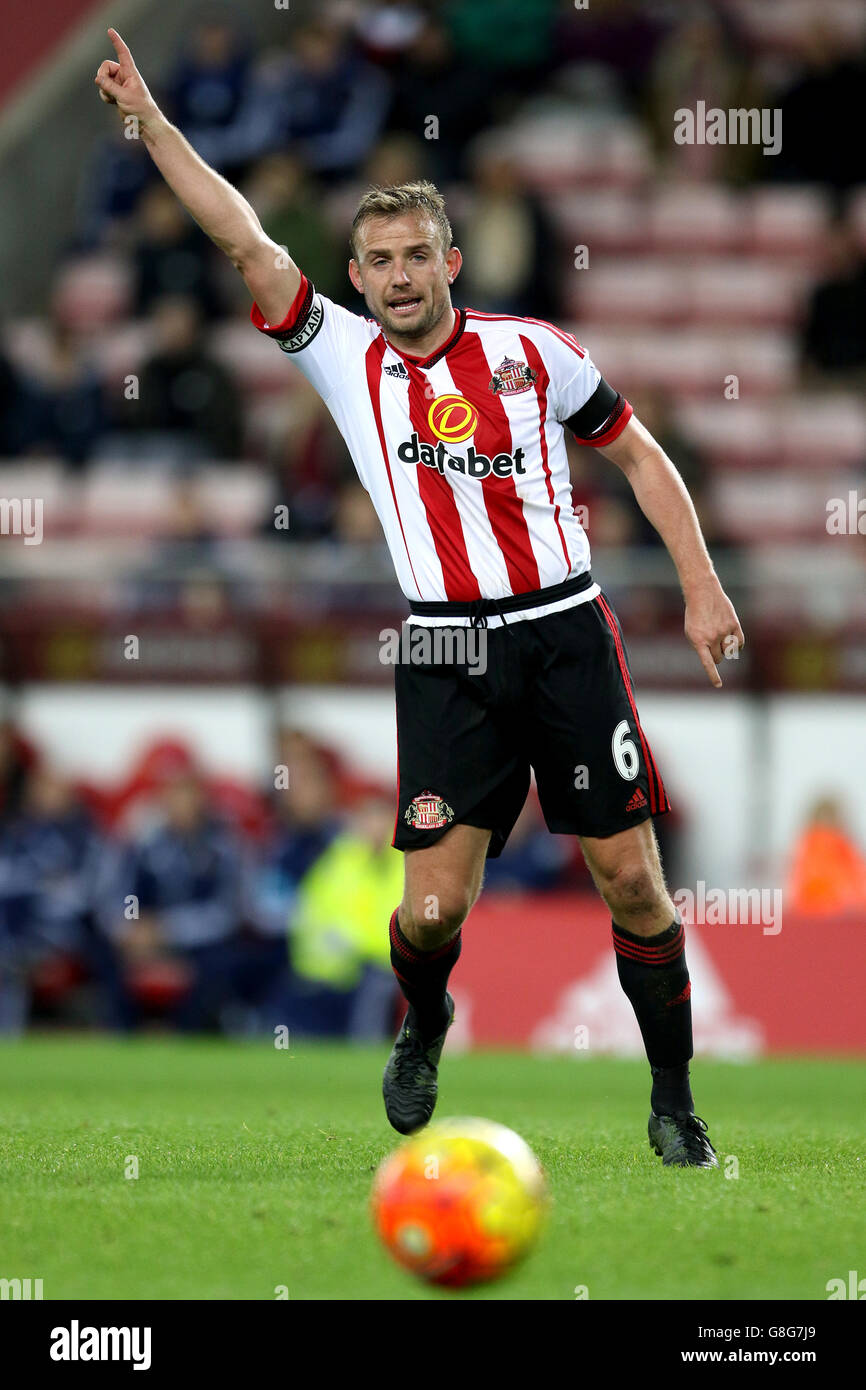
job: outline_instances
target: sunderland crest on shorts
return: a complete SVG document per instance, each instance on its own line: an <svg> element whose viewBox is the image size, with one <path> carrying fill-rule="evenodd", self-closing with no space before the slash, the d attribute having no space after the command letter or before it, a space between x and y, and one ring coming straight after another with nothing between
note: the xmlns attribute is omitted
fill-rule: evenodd
<svg viewBox="0 0 866 1390"><path fill-rule="evenodd" d="M424 831L438 829L450 823L454 816L453 809L438 795L428 790L413 798L405 813L405 821L411 828Z"/></svg>
<svg viewBox="0 0 866 1390"><path fill-rule="evenodd" d="M495 395L511 395L520 393L529 389L537 379L537 372L528 366L527 362L514 360L504 357L502 362L496 370L489 384L490 391Z"/></svg>

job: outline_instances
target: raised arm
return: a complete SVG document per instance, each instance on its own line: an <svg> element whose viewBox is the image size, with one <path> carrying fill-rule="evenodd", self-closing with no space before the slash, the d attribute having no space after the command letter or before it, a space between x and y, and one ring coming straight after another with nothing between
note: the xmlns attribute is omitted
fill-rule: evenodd
<svg viewBox="0 0 866 1390"><path fill-rule="evenodd" d="M643 513L659 533L676 566L685 601L685 633L695 649L712 684L718 688L723 684L717 666L724 656L737 654L745 640L735 609L724 592L716 575L688 492L676 468L649 432L636 418L632 417L618 438L600 450L625 473Z"/></svg>
<svg viewBox="0 0 866 1390"><path fill-rule="evenodd" d="M252 207L228 181L207 166L178 129L167 120L155 102L136 67L130 51L116 30L107 30L117 56L102 63L94 80L104 101L116 105L122 117L137 120L138 133L163 178L205 233L233 262L268 322L275 325L284 321L300 286L300 271L284 250L266 236Z"/></svg>

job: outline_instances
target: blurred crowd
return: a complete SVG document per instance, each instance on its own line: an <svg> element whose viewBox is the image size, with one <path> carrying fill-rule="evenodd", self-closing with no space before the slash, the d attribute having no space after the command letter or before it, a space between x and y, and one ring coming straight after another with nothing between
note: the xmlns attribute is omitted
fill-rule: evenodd
<svg viewBox="0 0 866 1390"><path fill-rule="evenodd" d="M16 1035L29 1026L101 1027L124 1033L147 1029L321 1037L368 1041L391 1036L403 1004L390 967L388 921L403 892L403 855L392 847L394 792L354 771L329 747L294 726L279 727L274 737L274 771L257 786L209 772L182 738L159 738L144 747L123 776L108 784L66 778L8 718L0 724L0 1035ZM791 850L785 894L786 910L817 920L866 910L866 857L838 799L828 794L812 806ZM548 834L533 790L502 855L486 865L486 891L535 895L593 889L576 838ZM680 817L675 812L655 823L669 882L683 882Z"/></svg>
<svg viewBox="0 0 866 1390"><path fill-rule="evenodd" d="M244 190L273 240L287 248L320 290L356 311L364 308L346 278L346 231L357 193L366 185L430 176L446 189L465 263L456 298L484 310L566 320L565 284L574 278L544 200L526 186L509 151L509 131L520 112L546 103L592 118L620 112L639 121L649 138L655 175L743 183L769 179L830 188L837 216L799 331L804 381L862 380L866 369L866 259L848 213L848 194L866 181L866 156L860 143L839 133L858 129L865 59L827 14L818 11L785 54L766 54L733 0L699 0L687 6L638 0L596 0L585 10L559 0L450 0L443 4L329 1L292 23L281 47L257 48L237 9L210 5L192 27L169 72L147 74L159 101L206 159ZM203 459L256 461L268 467L293 521L278 539L372 540L377 528L330 417L313 394L300 387L268 423L228 358L213 351L213 324L246 319L249 305L237 277L167 191L143 150L115 119L86 161L75 218L49 297L47 339L24 361L0 350L0 456L52 455L78 471L99 460L170 461L187 472ZM92 254L111 253L124 268L123 312L146 348L134 391L110 387L66 278L67 264ZM700 100L721 106L765 106L783 111L783 151L767 159L756 145L675 145L671 138L672 111ZM571 460L582 501L593 502L597 541L656 544L655 534L622 498L621 481L575 446ZM708 500L707 461L674 421L671 399L660 389L634 403L684 471L712 542L725 544L725 525Z"/></svg>
<svg viewBox="0 0 866 1390"><path fill-rule="evenodd" d="M163 738L148 745L117 784L80 783L63 776L11 722L0 723L0 1033L15 1034L30 1024L96 1025L126 1032L151 1026L245 1034L288 1028L289 1034L369 1040L392 1034L399 1002L389 957L388 921L402 894L403 855L391 847L395 801L391 790L351 772L333 751L294 727L277 730L273 776L257 787L207 773L184 740ZM493 888L542 893L589 883L576 840L547 834L534 796L523 813L504 855L489 865L487 883Z"/></svg>

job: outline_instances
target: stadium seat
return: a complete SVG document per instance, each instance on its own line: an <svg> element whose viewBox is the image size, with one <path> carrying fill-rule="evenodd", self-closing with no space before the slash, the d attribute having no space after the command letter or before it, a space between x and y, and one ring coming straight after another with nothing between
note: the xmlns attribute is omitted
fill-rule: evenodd
<svg viewBox="0 0 866 1390"><path fill-rule="evenodd" d="M291 371L285 355L279 351L274 342L254 329L247 319L225 321L217 326L209 333L209 346L220 362L234 373L241 389L259 395L290 390L295 380L295 373Z"/></svg>
<svg viewBox="0 0 866 1390"><path fill-rule="evenodd" d="M590 254L589 263L591 268L598 252L637 252L645 249L647 238L645 199L626 190L597 188L581 188L551 194L544 200L547 211L563 243L568 246L587 245Z"/></svg>
<svg viewBox="0 0 866 1390"><path fill-rule="evenodd" d="M155 468L101 463L92 467L82 483L80 521L83 530L90 533L123 535L138 534L157 535L167 533L171 528L177 487L170 475Z"/></svg>
<svg viewBox="0 0 866 1390"><path fill-rule="evenodd" d="M69 262L60 272L56 280L53 297L55 311L67 326L78 331L87 332L116 323L130 313L132 284L129 263L121 258L105 252Z"/></svg>
<svg viewBox="0 0 866 1390"><path fill-rule="evenodd" d="M748 226L748 246L753 253L776 257L780 256L807 259L814 258L816 263L830 218L830 204L826 191L820 188L803 186L779 186L753 189L748 196L746 213Z"/></svg>
<svg viewBox="0 0 866 1390"><path fill-rule="evenodd" d="M680 321L687 314L689 286L676 265L665 261L634 260L622 257L607 259L601 264L595 264L585 273L573 273L562 287L567 295L568 308L581 319L615 322L619 324L660 324Z"/></svg>
<svg viewBox="0 0 866 1390"><path fill-rule="evenodd" d="M629 382L629 389L645 385L662 386L675 397L709 396L723 404L727 378L733 375L738 377L740 395L771 396L792 389L796 378L796 352L788 334L769 330L745 333L723 330L676 329L661 335L655 328L610 328L610 318L596 320L587 319L569 327L590 352L600 369L612 381Z"/></svg>
<svg viewBox="0 0 866 1390"><path fill-rule="evenodd" d="M771 468L814 472L856 467L866 455L866 405L855 396L834 395L830 396L784 398L768 402L701 400L681 403L676 411L681 429L706 453L711 463L720 468Z"/></svg>
<svg viewBox="0 0 866 1390"><path fill-rule="evenodd" d="M692 283L691 315L696 322L776 326L794 324L800 319L811 278L796 267L768 265L757 260L718 259L687 270L686 276Z"/></svg>
<svg viewBox="0 0 866 1390"><path fill-rule="evenodd" d="M708 182L656 186L646 210L645 227L650 242L657 250L693 252L695 247L700 247L702 253L731 250L740 246L744 239L742 212L742 197L721 185Z"/></svg>
<svg viewBox="0 0 866 1390"><path fill-rule="evenodd" d="M175 529L178 511L178 483L170 474L157 468L118 466L108 463L94 466L81 486L80 525L87 533L156 536L170 534ZM203 522L219 535L243 536L252 534L267 516L271 504L272 484L268 474L252 465L215 464L202 466L194 476L193 489Z"/></svg>
<svg viewBox="0 0 866 1390"><path fill-rule="evenodd" d="M229 465L209 466L202 469L196 480L196 490L204 518L222 535L248 535L257 530L272 515L273 483L271 474L248 463L240 466Z"/></svg>
<svg viewBox="0 0 866 1390"><path fill-rule="evenodd" d="M70 488L60 462L50 458L29 457L25 459L0 460L0 497L7 499L37 499L42 501L42 530L44 535L60 535L68 525L69 515L68 505ZM23 552L32 556L33 546L22 547ZM10 542L4 542L7 550Z"/></svg>
<svg viewBox="0 0 866 1390"><path fill-rule="evenodd" d="M647 133L637 122L619 117L589 120L569 111L527 117L514 124L511 132L511 152L528 186L540 192L559 190L581 183L628 187L640 182L652 171L652 160Z"/></svg>
<svg viewBox="0 0 866 1390"><path fill-rule="evenodd" d="M711 489L714 508L725 530L734 540L762 545L767 541L798 538L831 541L826 532L827 496L844 495L849 484L844 477L814 478L805 475L786 476L784 486L780 486L776 471L756 471L717 474L713 480Z"/></svg>
<svg viewBox="0 0 866 1390"><path fill-rule="evenodd" d="M810 278L796 266L767 266L756 260L706 258L690 261L665 255L638 260L614 256L594 265L587 274L567 276L562 289L571 310L579 315L602 319L607 312L621 323L693 323L697 325L733 325L774 327L794 324L799 319Z"/></svg>

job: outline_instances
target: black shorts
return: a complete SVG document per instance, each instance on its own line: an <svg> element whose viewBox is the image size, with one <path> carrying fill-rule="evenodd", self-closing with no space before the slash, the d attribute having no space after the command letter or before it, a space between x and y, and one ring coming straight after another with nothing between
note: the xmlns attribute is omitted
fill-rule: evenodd
<svg viewBox="0 0 866 1390"><path fill-rule="evenodd" d="M447 628L449 634L462 633L451 651L469 660L442 660L446 642L406 645L413 658L397 663L395 680L398 736L398 804L393 845L401 850L431 846L453 825L464 824L492 830L488 857L499 856L525 802L533 769L541 806L549 831L594 837L610 836L671 808L637 713L627 655L618 621L603 594L570 608L538 619L526 619L473 633L487 645L466 649L466 629Z"/></svg>

